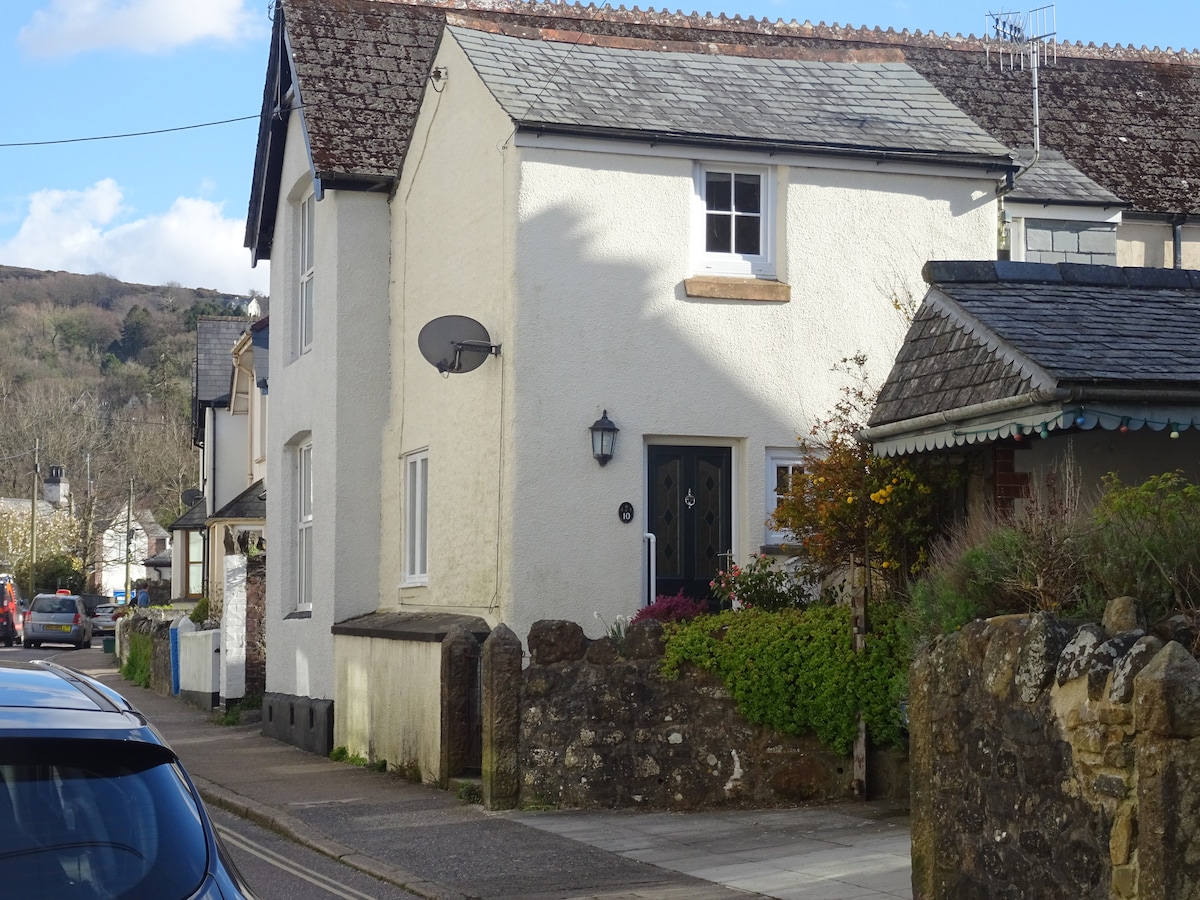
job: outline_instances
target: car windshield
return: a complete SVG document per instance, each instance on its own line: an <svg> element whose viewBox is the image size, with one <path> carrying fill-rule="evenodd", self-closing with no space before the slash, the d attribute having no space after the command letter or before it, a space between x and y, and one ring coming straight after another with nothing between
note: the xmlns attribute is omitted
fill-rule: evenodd
<svg viewBox="0 0 1200 900"><path fill-rule="evenodd" d="M0 744L0 866L3 897L18 900L47 897L76 898L187 898L199 887L206 871L208 847L199 809L169 753L161 747L126 742L65 739L7 739Z"/></svg>

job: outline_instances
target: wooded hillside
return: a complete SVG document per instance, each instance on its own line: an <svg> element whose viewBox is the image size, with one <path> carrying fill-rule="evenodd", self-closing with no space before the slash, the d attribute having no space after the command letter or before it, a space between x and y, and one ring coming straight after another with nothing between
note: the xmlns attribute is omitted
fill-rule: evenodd
<svg viewBox="0 0 1200 900"><path fill-rule="evenodd" d="M103 275L87 276L0 266L0 497L29 498L35 490L35 452L43 478L51 466L64 466L76 507L85 522L93 524L123 509L132 479L136 505L153 510L161 524L168 524L183 512L180 494L197 483L197 453L191 442L191 403L196 319L202 315L243 315L251 298L174 285L152 286L124 283ZM83 534L78 554L86 559L87 534Z"/></svg>

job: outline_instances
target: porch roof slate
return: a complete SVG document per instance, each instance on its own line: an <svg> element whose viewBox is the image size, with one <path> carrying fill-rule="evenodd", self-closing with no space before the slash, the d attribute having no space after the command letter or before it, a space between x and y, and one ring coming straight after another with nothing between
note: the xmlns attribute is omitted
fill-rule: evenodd
<svg viewBox="0 0 1200 900"><path fill-rule="evenodd" d="M1200 348L1183 338L1200 318L1200 271L1002 262L930 262L923 271L930 288L912 324L868 422L867 437L881 427L937 415L952 419L957 411L1041 392L1042 400L1063 403L1115 401L1150 404L1174 402L1200 404Z"/></svg>

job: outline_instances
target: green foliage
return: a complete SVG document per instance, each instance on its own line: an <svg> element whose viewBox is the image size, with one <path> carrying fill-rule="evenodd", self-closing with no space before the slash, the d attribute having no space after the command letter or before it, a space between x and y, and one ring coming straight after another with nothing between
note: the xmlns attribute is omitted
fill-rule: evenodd
<svg viewBox="0 0 1200 900"><path fill-rule="evenodd" d="M234 317L245 317L245 307L236 301L228 300L202 300L193 303L183 314L183 323L188 332L196 332L198 320L205 316Z"/></svg>
<svg viewBox="0 0 1200 900"><path fill-rule="evenodd" d="M1126 485L1113 473L1102 478L1102 493L1089 513L1082 512L1072 477L1062 468L1054 470L1018 513L1003 519L979 518L934 548L927 574L909 589L908 626L915 645L981 617L1043 609L1076 618L1098 619L1108 601L1119 596L1136 596L1152 621L1176 611L1200 608L1200 488L1176 472L1153 476L1139 485Z"/></svg>
<svg viewBox="0 0 1200 900"><path fill-rule="evenodd" d="M858 438L877 393L868 387L863 371L866 361L862 356L842 361L857 381L843 392L843 396L828 418L814 427L810 439L800 441L802 471L795 474L772 518L773 526L788 533L795 543L787 546L800 560L799 573L804 580L821 583L843 570L851 559L869 558L875 580L892 589L901 587L925 566L929 544L942 532L962 478L951 458L934 453L900 457L877 457Z"/></svg>
<svg viewBox="0 0 1200 900"><path fill-rule="evenodd" d="M121 668L121 674L127 681L144 688L150 688L150 682L152 645L151 636L141 633L130 631L128 635L129 648L127 658Z"/></svg>
<svg viewBox="0 0 1200 900"><path fill-rule="evenodd" d="M674 677L683 663L691 663L720 677L746 719L788 734L814 733L827 747L841 754L849 754L857 733L857 712L862 711L871 741L878 746L902 742L900 702L906 690L909 659L895 606L872 607L872 630L863 653L854 652L850 610L846 607L817 606L802 610L724 612L668 627L663 667L665 676Z"/></svg>
<svg viewBox="0 0 1200 900"><path fill-rule="evenodd" d="M1151 477L1139 485L1126 485L1113 473L1103 478L1104 493L1093 512L1094 529L1089 536L1088 592L1091 596L1112 597L1127 595L1139 598L1154 619L1173 610L1200 607L1200 486L1187 481L1178 471Z"/></svg>
<svg viewBox="0 0 1200 900"><path fill-rule="evenodd" d="M806 585L777 563L773 557L753 554L750 562L744 568L734 563L727 570L721 570L710 584L714 596L722 608L750 608L768 611L802 607L809 599Z"/></svg>
<svg viewBox="0 0 1200 900"><path fill-rule="evenodd" d="M234 726L242 723L243 714L261 711L262 705L262 696L250 694L235 702L227 705L223 711L214 715L214 723L225 726Z"/></svg>
<svg viewBox="0 0 1200 900"><path fill-rule="evenodd" d="M39 551L36 567L36 584L38 592L53 592L59 589L65 589L75 593L83 592L86 580L81 561L71 553L61 552L45 555ZM29 561L27 556L13 568L13 572L18 584L26 588L29 584Z"/></svg>
<svg viewBox="0 0 1200 900"><path fill-rule="evenodd" d="M197 625L201 625L208 620L210 613L210 602L207 596L199 598L189 615L190 621Z"/></svg>
<svg viewBox="0 0 1200 900"><path fill-rule="evenodd" d="M364 757L358 754L353 754L344 746L336 746L329 754L330 759L337 762L344 762L357 767L362 768L368 767L368 760Z"/></svg>
<svg viewBox="0 0 1200 900"><path fill-rule="evenodd" d="M457 790L457 799L462 802L469 804L481 804L483 800L482 786L471 782L459 782Z"/></svg>

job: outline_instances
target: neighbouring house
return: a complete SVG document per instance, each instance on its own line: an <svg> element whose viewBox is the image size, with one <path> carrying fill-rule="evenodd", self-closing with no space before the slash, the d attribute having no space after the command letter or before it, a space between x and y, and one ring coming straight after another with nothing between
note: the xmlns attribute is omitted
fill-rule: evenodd
<svg viewBox="0 0 1200 900"><path fill-rule="evenodd" d="M97 593L123 600L128 596L126 592L136 582L147 579L160 580L161 569L150 564L152 559L170 555L170 534L156 521L151 510L121 508L111 511L105 519L105 526L96 536L96 551L91 585Z"/></svg>
<svg viewBox="0 0 1200 900"><path fill-rule="evenodd" d="M232 351L252 321L244 317L213 317L200 317L197 322L192 405L193 444L200 450L200 483L189 509L169 527L173 534L172 579L176 598L194 601L204 596L219 603L223 584L219 567L221 554L210 552L207 518L247 488L246 447L249 440L248 416L230 414L233 373Z"/></svg>
<svg viewBox="0 0 1200 900"><path fill-rule="evenodd" d="M55 544L64 542L73 548L79 527L74 500L69 481L62 466L48 466L46 478L42 482L42 497L35 502L30 498L0 498L0 517L5 523L0 542L0 570L12 570L19 559L27 559L30 552L30 522L36 519L38 532L42 537L44 551L47 536L53 534ZM29 593L30 585L18 585L23 592Z"/></svg>
<svg viewBox="0 0 1200 900"><path fill-rule="evenodd" d="M200 485L193 496L193 505L172 526L181 549L174 566L183 599L208 598L212 614L221 621L219 702L232 703L248 693L262 693L265 649L262 643L262 556L265 551L267 404L269 329L267 318L204 317L198 321L193 406L194 441L201 450Z"/></svg>
<svg viewBox="0 0 1200 900"><path fill-rule="evenodd" d="M1042 485L1048 472L1072 466L1084 486L1095 488L1104 474L1115 471L1125 482L1139 482L1152 475L1177 470L1194 479L1200 476L1200 355L1183 339L1200 315L1200 271L1013 262L929 262L924 270L929 289L899 352L864 434L878 454L888 455L935 452L959 455L968 476L968 507L1008 510Z"/></svg>
<svg viewBox="0 0 1200 900"><path fill-rule="evenodd" d="M272 352L269 469L285 489L268 493L268 722L284 721L283 735L322 750L336 742L442 779L438 641L453 623L479 635L502 621L522 636L538 618L571 618L596 631L662 593L705 595L718 568L779 541L767 528L779 469L796 463L796 438L839 399L842 358L864 353L881 374L905 328L892 294L918 292L920 266L931 252L989 260L996 254L997 189L1015 169L1008 151L942 97L894 51L873 56L730 46L524 30L520 14L479 19L405 4L339 3L336 17L322 4L287 2L279 5L248 236L258 258L271 254L274 322L289 337ZM473 372L441 372L421 355L421 330L444 315L464 316L483 329L446 340L476 340ZM365 131L353 97L399 106L398 94L429 78L422 102L391 124ZM594 459L589 427L599 419L620 429L611 461ZM400 56L408 65L368 91L375 56Z"/></svg>
<svg viewBox="0 0 1200 900"><path fill-rule="evenodd" d="M1060 47L1058 65L1043 70L1042 145L1031 153L1028 73L993 64L982 41L718 17L524 3L280 0L276 7L246 236L254 260L270 259L278 343L269 363L273 397L266 465L276 488L267 495L269 652L264 726L270 733L323 753L336 743L441 781L452 775L443 752L459 724L440 717L440 642L454 627L479 637L502 622L523 637L538 618L572 619L595 633L664 592L703 595L718 568L784 543L768 524L778 487L798 460L796 438L826 417L845 383L840 362L860 354L881 383L908 326L900 312L925 294L920 268L931 258L1168 264L1200 252L1191 220L1194 141L1177 109L1196 107L1197 61L1185 54ZM591 427L617 438L612 452L593 459ZM1159 179L1129 176L1128 167L1153 159ZM1143 103L1109 91L1142 84Z"/></svg>

